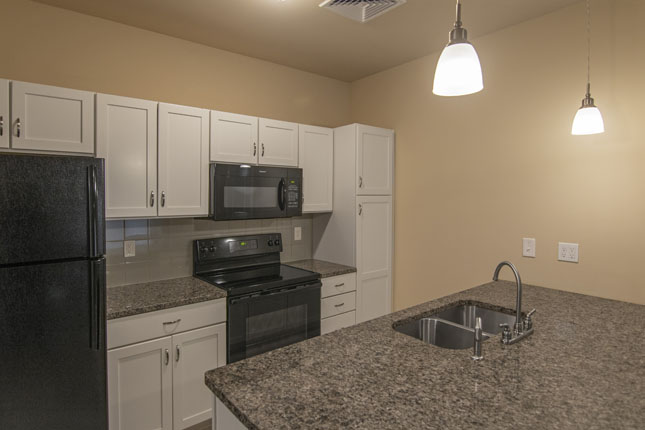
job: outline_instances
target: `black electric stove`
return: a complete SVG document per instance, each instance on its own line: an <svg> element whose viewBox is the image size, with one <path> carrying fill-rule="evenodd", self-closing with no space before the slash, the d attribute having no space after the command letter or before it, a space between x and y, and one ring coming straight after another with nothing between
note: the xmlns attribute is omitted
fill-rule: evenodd
<svg viewBox="0 0 645 430"><path fill-rule="evenodd" d="M320 335L320 274L280 264L280 253L282 249L282 239L279 233L204 239L195 240L193 248L194 276L219 287L227 291L227 362L230 363L316 336Z"/></svg>

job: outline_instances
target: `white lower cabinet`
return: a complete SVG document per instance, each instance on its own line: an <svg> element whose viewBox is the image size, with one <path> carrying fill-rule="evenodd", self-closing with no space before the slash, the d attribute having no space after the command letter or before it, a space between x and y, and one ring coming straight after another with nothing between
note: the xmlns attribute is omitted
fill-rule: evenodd
<svg viewBox="0 0 645 430"><path fill-rule="evenodd" d="M356 273L348 274L325 278L321 280L322 284L321 293L321 334L326 334L339 329L356 324Z"/></svg>
<svg viewBox="0 0 645 430"><path fill-rule="evenodd" d="M213 415L212 394L204 383L204 372L226 364L226 309L224 299L180 307L108 321L108 378L109 430L181 430L210 419ZM149 341L150 336L163 336Z"/></svg>

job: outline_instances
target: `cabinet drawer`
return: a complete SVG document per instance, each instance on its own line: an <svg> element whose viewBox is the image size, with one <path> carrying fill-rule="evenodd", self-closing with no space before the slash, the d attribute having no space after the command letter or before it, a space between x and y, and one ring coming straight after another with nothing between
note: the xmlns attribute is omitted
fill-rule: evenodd
<svg viewBox="0 0 645 430"><path fill-rule="evenodd" d="M162 310L108 321L107 326L107 343L109 349L170 335L227 321L226 320L226 299L220 299Z"/></svg>
<svg viewBox="0 0 645 430"><path fill-rule="evenodd" d="M355 311L345 313L341 314L331 317L327 318L321 320L321 334L326 334L342 328L348 327L355 324Z"/></svg>
<svg viewBox="0 0 645 430"><path fill-rule="evenodd" d="M326 318L353 310L355 309L355 292L351 292L331 297L328 297L321 300L321 318Z"/></svg>
<svg viewBox="0 0 645 430"><path fill-rule="evenodd" d="M356 273L351 273L349 274L342 275L322 279L321 298L329 297L357 290L356 289Z"/></svg>

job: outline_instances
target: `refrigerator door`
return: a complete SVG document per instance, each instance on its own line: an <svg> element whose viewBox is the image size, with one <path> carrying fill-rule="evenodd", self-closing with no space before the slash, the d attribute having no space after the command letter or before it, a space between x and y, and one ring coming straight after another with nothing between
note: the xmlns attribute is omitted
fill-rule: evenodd
<svg viewBox="0 0 645 430"><path fill-rule="evenodd" d="M0 155L0 221L0 266L38 262L98 257L105 254L104 231L104 164L102 159L79 157Z"/></svg>
<svg viewBox="0 0 645 430"><path fill-rule="evenodd" d="M0 427L7 429L107 430L105 311L105 263L103 258L95 260L76 261L0 268Z"/></svg>

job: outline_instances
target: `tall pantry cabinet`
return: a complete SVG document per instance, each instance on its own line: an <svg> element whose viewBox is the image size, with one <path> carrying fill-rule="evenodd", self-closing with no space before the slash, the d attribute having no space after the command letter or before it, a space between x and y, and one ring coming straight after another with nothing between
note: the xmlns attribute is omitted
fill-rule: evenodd
<svg viewBox="0 0 645 430"><path fill-rule="evenodd" d="M334 129L334 172L333 213L314 215L314 258L357 267L356 322L366 321L392 312L393 207L392 195L394 172L394 131L358 124L353 124Z"/></svg>

